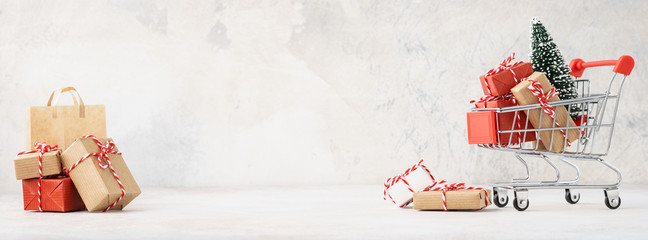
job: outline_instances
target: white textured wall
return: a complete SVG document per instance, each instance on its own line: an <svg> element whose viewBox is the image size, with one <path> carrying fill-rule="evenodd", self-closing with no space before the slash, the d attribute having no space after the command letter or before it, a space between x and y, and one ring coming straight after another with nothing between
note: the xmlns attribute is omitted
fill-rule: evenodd
<svg viewBox="0 0 648 240"><path fill-rule="evenodd" d="M12 158L25 146L25 109L31 105L44 105L51 89L68 85L76 86L88 104L106 104L109 135L115 138L137 180L144 186L288 185L365 183L380 184L388 176L424 157L437 178L483 183L506 179L521 170L510 154L488 151L467 144L465 114L471 106L466 102L481 95L478 77L513 51L528 61L529 18L539 15L568 60L577 56L587 60L613 59L625 54L634 56L637 64L622 101L614 143L608 159L622 169L626 183L648 183L646 157L648 109L646 105L648 46L647 1L507 1L496 3L480 1L139 1L116 0L112 1L1 1L0 7L0 189L18 190L20 185L14 179ZM602 89L611 74L608 68L585 73L593 78L595 89ZM603 171L587 168L596 176Z"/></svg>

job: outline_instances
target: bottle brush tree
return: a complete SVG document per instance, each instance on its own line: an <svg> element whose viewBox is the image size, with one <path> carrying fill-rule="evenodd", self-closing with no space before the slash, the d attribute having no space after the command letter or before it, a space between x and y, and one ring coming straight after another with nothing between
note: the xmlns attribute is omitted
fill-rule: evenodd
<svg viewBox="0 0 648 240"><path fill-rule="evenodd" d="M543 72L556 89L561 100L572 99L577 98L577 92L573 77L570 75L571 71L553 40L551 36L547 31L540 20L535 16L531 21L531 51L530 56L533 70L539 72ZM569 106L570 115L575 119L579 117L582 109L577 103Z"/></svg>

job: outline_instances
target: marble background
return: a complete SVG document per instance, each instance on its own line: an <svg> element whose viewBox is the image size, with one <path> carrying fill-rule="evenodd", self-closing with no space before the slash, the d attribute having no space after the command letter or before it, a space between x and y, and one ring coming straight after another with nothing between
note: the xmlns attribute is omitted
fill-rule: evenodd
<svg viewBox="0 0 648 240"><path fill-rule="evenodd" d="M136 178L142 186L216 186L239 185L281 186L336 184L381 184L385 179L423 158L437 178L483 184L519 175L523 170L511 154L480 149L467 144L465 114L471 107L468 101L481 95L478 77L513 52L528 62L530 18L541 17L567 60L578 57L587 60L615 59L624 54L634 56L637 64L624 92L609 160L621 169L626 183L648 183L647 169L648 121L646 66L648 51L648 1L424 1L153 1L143 0L73 1L0 1L0 190L20 191L20 184L14 177L12 160L17 152L23 150L25 139L25 110L31 105L44 105L51 90L68 85L77 86L87 104L106 104L109 135L116 140ZM593 88L600 92L607 84L612 69L606 68L585 72L592 80ZM592 180L609 179L601 168L582 166ZM533 162L539 176L549 176L549 169Z"/></svg>

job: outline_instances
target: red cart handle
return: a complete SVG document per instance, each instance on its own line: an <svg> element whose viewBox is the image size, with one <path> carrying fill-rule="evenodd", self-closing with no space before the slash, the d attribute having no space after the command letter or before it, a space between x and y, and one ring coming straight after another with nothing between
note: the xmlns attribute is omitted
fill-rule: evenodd
<svg viewBox="0 0 648 240"><path fill-rule="evenodd" d="M634 61L632 57L627 55L623 55L617 60L608 60L598 61L586 62L581 59L574 59L570 62L569 66L572 71L570 75L577 77L581 77L583 73L586 68L602 66L615 66L613 70L614 72L619 73L625 75L630 75L634 66Z"/></svg>

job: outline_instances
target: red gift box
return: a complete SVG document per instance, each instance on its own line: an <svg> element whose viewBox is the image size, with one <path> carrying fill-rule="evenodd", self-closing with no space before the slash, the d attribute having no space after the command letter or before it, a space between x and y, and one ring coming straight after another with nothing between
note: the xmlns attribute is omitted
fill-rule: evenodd
<svg viewBox="0 0 648 240"><path fill-rule="evenodd" d="M503 133L497 134L497 130L510 130L514 127L514 129L533 129L532 125L527 123L526 115L522 112L518 112L520 119L520 128L515 123L516 119L515 112L497 113L493 111L481 111L477 112L469 112L467 115L467 123L469 144L499 144L508 145L509 141L512 145L520 143L518 133ZM479 102L474 105L478 108L498 108L516 106L516 104L511 100L494 100L496 101ZM528 131L524 137L523 142L532 141L536 140L535 131ZM499 128L496 127L498 124Z"/></svg>
<svg viewBox="0 0 648 240"><path fill-rule="evenodd" d="M61 178L52 178L42 179L41 186L41 192L42 210L46 211L65 212L85 209L85 206L80 196L69 177L65 177ZM22 179L23 187L24 210L39 210L38 191L38 179Z"/></svg>
<svg viewBox="0 0 648 240"><path fill-rule="evenodd" d="M479 78L485 95L500 96L510 93L510 89L517 85L519 80L532 74L533 72L531 63L521 62L512 66L510 70L504 70L499 72L492 75L483 75ZM517 80L515 79L511 70L516 74Z"/></svg>

